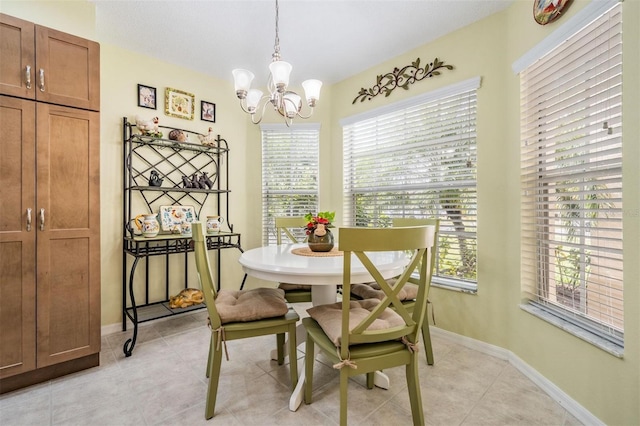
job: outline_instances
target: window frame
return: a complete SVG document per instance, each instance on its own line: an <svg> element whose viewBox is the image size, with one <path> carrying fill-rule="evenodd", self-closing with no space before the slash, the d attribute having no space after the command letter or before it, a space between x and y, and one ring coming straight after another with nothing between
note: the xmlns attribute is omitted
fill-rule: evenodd
<svg viewBox="0 0 640 426"><path fill-rule="evenodd" d="M612 71L607 71L606 78L580 64L579 60L586 60L582 55L574 53L576 60L571 64L585 76L583 82L576 79L575 87L588 87L582 109L568 105L557 110L580 117L580 121L564 125L572 131L579 126L597 129L574 131L585 135L578 139L565 138L568 142L550 145L554 140L544 124L533 134L524 123L545 123L546 111L552 107L537 108L526 115L527 108L550 103L546 98L540 101L522 100L521 116L522 172L522 288L525 301L521 308L619 357L623 355L624 343L622 228L622 113L615 110L618 101L609 100L622 96L622 71L619 72L619 84L611 77ZM612 9L622 2L618 0L605 0L591 3L513 64L513 70L521 76L521 96L526 96L528 85L534 84L537 68L552 67L545 62L570 58L573 40L585 41L587 35L595 40L604 35L622 40L622 32L610 31ZM604 314L596 315L595 301L588 310L577 309L573 299L563 304L560 296L551 291L545 293L544 288L564 283L566 276L563 272L565 255L558 254L557 247L564 242L576 252L581 266L568 270L582 272L574 277L583 289L581 306L585 306L586 301L599 284L590 280L589 273L592 255L596 256L601 276L606 277L607 287L618 292L615 282L619 282L619 296L611 294L601 298L620 307L616 319L612 313L609 325ZM557 223L565 217L554 203L561 206L569 203L578 209L581 222L572 225ZM623 67L621 42L613 48L610 40L599 57L611 58L619 52L619 68ZM589 182L605 182L604 188L593 188L570 193L573 187L586 185L574 182L576 175ZM568 237L562 238L558 231L562 226L579 227L577 242ZM543 225L536 225L534 213L544 210L549 210L549 219L543 230L534 231ZM587 225L583 223L589 214L596 215L592 222L606 220L607 225ZM603 32L593 30L588 34L582 34L591 24L607 25ZM622 26L622 5L615 13L619 18L618 26ZM592 236L592 230L609 233L606 237ZM564 123L570 120L558 112L559 122ZM608 85L603 89L592 90L604 81ZM533 148L536 143L541 147L537 158ZM598 131L597 119L604 120ZM526 79L528 70L532 73L531 80ZM554 92L563 95L562 86ZM563 73L571 69L563 64ZM596 51L595 47L589 49L589 55ZM550 171L563 163L565 167ZM615 262L620 264L619 268L613 270ZM588 198L596 196L595 203ZM599 245L590 244L595 240Z"/></svg>
<svg viewBox="0 0 640 426"><path fill-rule="evenodd" d="M461 180L457 186L434 178L408 184L401 183L397 186L383 184L377 187L360 188L364 191L396 191L401 194L413 189L422 194L441 194L449 190L471 190L472 198L463 206L472 208L473 231L460 233L455 230L441 203L433 203L437 206L429 214L425 209L416 214L415 207L412 214L393 214L388 210L384 220L378 215L372 223L367 222L366 226L390 226L390 219L398 217L437 217L441 219L438 253L439 265L445 264L447 246L452 247L462 240L474 242L472 250L474 255L472 260L474 279L435 273L432 281L433 285L448 289L470 293L477 293L477 165L476 158L477 148L476 131L477 109L477 94L481 81L479 76L464 81L343 119L339 123L343 127L344 187L344 223L348 226L363 226L365 223L358 223L358 213L354 212L353 196L357 192L351 188L355 166L350 163L352 159L351 142L355 137L350 135L359 124L363 126L362 133L366 133L366 127L370 120L402 120L398 117L404 114L411 123L418 122L419 108L432 109L436 114L423 113L424 117L437 117L429 124L418 124L416 131L425 142L419 147L430 146L432 154L424 154L435 165L436 151L442 147L442 151L454 146L458 142L466 139L470 156L466 161L467 168L472 161L472 172L468 172L472 176L463 184ZM459 113L454 120L466 120L464 130L458 123L458 128L448 142L442 135L428 135L430 129L450 131L456 126L445 121L443 117L441 122L436 121L455 108L465 111L465 102L467 106L464 115ZM457 256L460 265L463 261L463 250L459 247ZM384 139L384 129L371 140L378 138ZM405 148L405 156L409 158L411 148ZM455 107L445 106L447 100L452 104L458 102ZM385 123L370 125L382 129ZM411 142L412 136L407 135L407 144ZM390 151L399 147L384 147ZM465 269L466 264L456 270ZM458 158L460 164L466 163ZM451 244L452 238L456 238L455 242ZM405 175L414 175L413 171Z"/></svg>
<svg viewBox="0 0 640 426"><path fill-rule="evenodd" d="M318 211L319 201L319 185L320 123L295 123L290 126L283 124L261 124L261 172L262 240L263 245L276 244L274 216L303 216L307 213ZM300 199L284 208L280 208L277 204L283 204L278 199L297 198L303 196L310 197L311 203ZM280 148L267 146L278 140L284 141L288 138L290 145L283 144ZM280 181L288 182L285 189ZM297 141L296 134L300 135Z"/></svg>

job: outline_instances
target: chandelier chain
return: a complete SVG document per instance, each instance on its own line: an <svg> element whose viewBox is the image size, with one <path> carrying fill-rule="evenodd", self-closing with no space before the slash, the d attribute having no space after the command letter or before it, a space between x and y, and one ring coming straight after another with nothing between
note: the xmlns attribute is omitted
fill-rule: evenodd
<svg viewBox="0 0 640 426"><path fill-rule="evenodd" d="M276 0L275 17L275 39L274 46L273 61L277 61L281 59L280 53L279 36L279 9L278 0Z"/></svg>

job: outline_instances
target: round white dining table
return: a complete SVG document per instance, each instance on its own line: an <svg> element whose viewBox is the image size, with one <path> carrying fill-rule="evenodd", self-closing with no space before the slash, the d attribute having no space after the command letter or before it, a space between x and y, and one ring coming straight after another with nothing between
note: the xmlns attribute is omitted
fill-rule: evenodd
<svg viewBox="0 0 640 426"><path fill-rule="evenodd" d="M312 303L316 305L336 302L336 288L338 284L342 284L343 266L343 255L332 255L324 256L320 253L316 257L292 253L293 249L306 247L306 244L283 244L266 246L247 250L240 256L239 261L247 275L269 281L281 283L291 283L312 285ZM404 252L371 252L366 253L385 279L399 275L408 262L408 258ZM350 283L361 283L374 281L371 276L356 256L352 254L351 277Z"/></svg>
<svg viewBox="0 0 640 426"><path fill-rule="evenodd" d="M247 275L265 280L282 283L308 284L312 286L312 305L318 305L336 302L337 292L337 285L343 283L343 255L302 255L291 252L295 249L306 247L306 244L286 244L266 246L247 250L240 256L239 261ZM368 256L385 279L398 276L409 262L406 252L367 252ZM351 277L350 283L361 283L374 281L372 277L356 256L352 254ZM292 393L289 404L289 409L294 412L301 404L303 397L303 387L305 379L305 372L303 368L296 388ZM376 372L374 379L375 385L385 389L389 389L389 379L383 372ZM303 327L299 326L297 337L298 345L302 342L306 336ZM275 358L275 349L271 355Z"/></svg>

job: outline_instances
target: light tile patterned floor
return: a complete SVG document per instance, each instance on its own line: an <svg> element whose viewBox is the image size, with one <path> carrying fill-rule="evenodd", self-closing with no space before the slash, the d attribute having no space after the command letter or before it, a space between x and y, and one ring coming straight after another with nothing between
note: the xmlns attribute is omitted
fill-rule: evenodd
<svg viewBox="0 0 640 426"><path fill-rule="evenodd" d="M123 342L131 336L131 330L102 337L101 366L0 396L0 425L192 425L338 425L339 392L337 371L319 362L315 364L313 404L301 406L295 413L288 410L289 382L288 365L279 366L268 358L276 338L268 336L227 343L231 360L223 362L215 417L207 422L203 417L207 385L205 371L210 333L206 325L206 311L143 324L140 328L138 342L131 357L125 358L122 351ZM433 336L435 365L427 367L426 360L419 373L427 425L580 425L577 420L507 362ZM391 390L367 390L362 379L353 380L349 387L349 425L410 425L412 421L403 367L386 371L392 382ZM298 366L302 369L303 353L299 352Z"/></svg>

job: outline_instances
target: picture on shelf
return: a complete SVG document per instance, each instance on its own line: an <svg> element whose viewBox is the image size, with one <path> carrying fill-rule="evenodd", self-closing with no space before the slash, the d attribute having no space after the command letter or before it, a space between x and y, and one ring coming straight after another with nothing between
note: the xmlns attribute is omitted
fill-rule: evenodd
<svg viewBox="0 0 640 426"><path fill-rule="evenodd" d="M201 101L201 120L203 121L214 122L215 124L216 114L216 105L213 103L206 101Z"/></svg>
<svg viewBox="0 0 640 426"><path fill-rule="evenodd" d="M165 93L165 114L169 116L191 120L194 118L194 106L195 98L194 94L171 88L166 88Z"/></svg>
<svg viewBox="0 0 640 426"><path fill-rule="evenodd" d="M151 109L156 109L156 88L140 84L138 84L138 106Z"/></svg>

